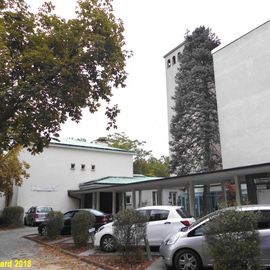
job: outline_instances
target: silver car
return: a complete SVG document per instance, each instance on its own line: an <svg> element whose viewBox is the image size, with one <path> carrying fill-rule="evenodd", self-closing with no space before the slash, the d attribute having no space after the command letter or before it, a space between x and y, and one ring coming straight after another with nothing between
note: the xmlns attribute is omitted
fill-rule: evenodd
<svg viewBox="0 0 270 270"><path fill-rule="evenodd" d="M45 221L49 212L53 210L52 207L46 206L33 206L25 213L24 222L25 226L26 225L34 226L41 223Z"/></svg>
<svg viewBox="0 0 270 270"><path fill-rule="evenodd" d="M218 212L214 212L198 220L190 226L166 238L162 243L160 247L160 252L166 265L169 266L173 266L177 269L199 270L203 267L212 266L213 262L208 250L206 240L203 234L203 226L209 221L210 217L216 215ZM260 240L261 255L258 259L261 266L270 266L270 205L250 205L248 206L242 206L237 209L240 211L260 211L265 218L267 224L258 229Z"/></svg>

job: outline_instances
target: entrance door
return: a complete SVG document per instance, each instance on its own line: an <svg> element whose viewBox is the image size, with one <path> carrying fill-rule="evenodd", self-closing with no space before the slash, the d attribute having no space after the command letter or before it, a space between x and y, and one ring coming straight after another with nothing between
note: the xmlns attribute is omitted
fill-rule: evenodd
<svg viewBox="0 0 270 270"><path fill-rule="evenodd" d="M101 192L100 195L100 211L104 212L109 214L112 213L112 193L110 192Z"/></svg>
<svg viewBox="0 0 270 270"><path fill-rule="evenodd" d="M87 194L85 194L84 201L84 208L93 208L92 203L92 198L93 194L91 193Z"/></svg>

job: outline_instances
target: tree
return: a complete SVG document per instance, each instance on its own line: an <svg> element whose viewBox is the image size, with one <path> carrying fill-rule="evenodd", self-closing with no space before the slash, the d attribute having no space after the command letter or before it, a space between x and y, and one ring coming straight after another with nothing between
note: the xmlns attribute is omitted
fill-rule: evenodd
<svg viewBox="0 0 270 270"><path fill-rule="evenodd" d="M125 209L118 212L114 217L113 235L117 245L120 250L122 254L122 259L126 262L131 262L134 257L135 254L131 254L134 255L130 257L130 253L141 245L145 237L146 239L147 221L148 221L147 217L138 211L134 209Z"/></svg>
<svg viewBox="0 0 270 270"><path fill-rule="evenodd" d="M19 158L18 157L21 150L21 147L18 146L5 153L0 155L0 192L2 192L6 195L10 193L12 193L14 184L17 186L21 186L22 183L24 179L29 177L29 175L26 170L31 166L25 162L20 162Z"/></svg>
<svg viewBox="0 0 270 270"><path fill-rule="evenodd" d="M170 131L172 136L170 144L172 153L170 166L171 172L179 175L183 175L195 172L211 171L216 169L221 168L221 157L219 149L219 135L217 109L214 79L213 61L211 51L221 43L214 33L212 33L210 29L203 27L196 28L192 34L186 33L183 53L180 56L180 66L176 78L176 90L174 98L175 104L173 109L175 113L172 118Z"/></svg>
<svg viewBox="0 0 270 270"><path fill-rule="evenodd" d="M169 157L161 156L159 159L152 156L146 160L144 159L136 160L134 163L134 172L137 173L146 175L152 177L156 176L157 177L169 177Z"/></svg>
<svg viewBox="0 0 270 270"><path fill-rule="evenodd" d="M61 126L69 117L77 122L82 118L82 108L88 108L91 113L96 112L103 101L108 103L105 113L109 120L108 127L115 127L115 118L119 112L117 105L110 107L109 103L112 95L112 87L125 87L124 81L127 75L125 71L125 60L131 54L122 48L125 44L123 33L124 29L121 20L117 20L113 14L111 0L78 0L78 7L76 11L76 18L68 20L59 17L54 14L54 6L50 3L44 3L36 15L29 11L29 7L24 0L0 0L0 153L17 145L22 145L34 153L42 152L43 146L47 146L52 136L57 137Z"/></svg>
<svg viewBox="0 0 270 270"><path fill-rule="evenodd" d="M171 156L170 169L172 173L179 175L184 175L197 172L212 171L221 168L221 160L217 108L214 78L213 60L211 51L221 43L214 33L208 28L202 26L195 29L191 34L187 32L185 38L184 50L180 57L180 66L176 78L176 90L174 98L175 104L173 109L175 113L172 118L170 130L172 138L170 142L171 152ZM203 211L205 215L208 212L210 203L209 199L210 186L205 184L203 196Z"/></svg>
<svg viewBox="0 0 270 270"><path fill-rule="evenodd" d="M148 151L143 148L146 142L145 141L133 140L128 137L125 133L116 133L108 135L107 137L101 137L96 140L98 142L106 142L109 146L122 149L134 151L135 152L135 156L133 164L133 170L134 174L142 174L147 176L168 177L169 175L168 167L169 163L169 158L164 156L163 156L158 159L152 156L152 151Z"/></svg>

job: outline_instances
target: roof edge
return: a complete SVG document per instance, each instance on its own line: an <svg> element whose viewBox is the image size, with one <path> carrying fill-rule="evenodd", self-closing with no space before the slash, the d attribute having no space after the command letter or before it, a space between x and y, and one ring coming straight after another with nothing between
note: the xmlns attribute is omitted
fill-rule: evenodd
<svg viewBox="0 0 270 270"><path fill-rule="evenodd" d="M75 145L66 143L56 142L58 143L52 142L50 142L49 147L50 145L59 146L63 146L71 148L76 148L91 149L99 151L116 152L124 153L129 154L130 154L134 155L135 153L134 151L121 149L119 148L113 148L99 147L91 146Z"/></svg>
<svg viewBox="0 0 270 270"><path fill-rule="evenodd" d="M212 50L212 54L214 54L227 47L236 42L240 39L246 36L252 32L256 30L266 24L270 22L270 20L269 20L265 22L256 27L249 31L244 34L241 35L237 38L232 41L227 43L223 45L222 44L217 47L216 48Z"/></svg>
<svg viewBox="0 0 270 270"><path fill-rule="evenodd" d="M170 55L170 54L184 45L185 41L184 41L177 46L164 55L163 58L165 58Z"/></svg>

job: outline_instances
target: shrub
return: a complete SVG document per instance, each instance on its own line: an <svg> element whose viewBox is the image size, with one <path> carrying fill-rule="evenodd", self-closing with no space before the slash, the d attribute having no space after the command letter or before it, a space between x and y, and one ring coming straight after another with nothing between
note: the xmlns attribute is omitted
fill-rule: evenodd
<svg viewBox="0 0 270 270"><path fill-rule="evenodd" d="M5 226L14 227L19 227L23 226L24 208L20 206L12 206L4 208L2 215L2 219L3 223Z"/></svg>
<svg viewBox="0 0 270 270"><path fill-rule="evenodd" d="M114 229L113 234L118 248L122 253L122 257L125 261L129 260L131 250L135 254L139 254L138 249L143 240L146 236L146 227L147 217L137 211L133 209L126 209L119 212L115 215Z"/></svg>
<svg viewBox="0 0 270 270"><path fill-rule="evenodd" d="M75 215L72 220L71 225L71 234L73 238L75 246L79 247L87 245L89 238L89 229L93 227L94 227L95 221L95 216L91 213L88 211L80 211L75 214Z"/></svg>
<svg viewBox="0 0 270 270"><path fill-rule="evenodd" d="M47 237L50 239L55 239L60 233L63 226L63 214L59 211L50 211L47 216L46 226L47 230Z"/></svg>
<svg viewBox="0 0 270 270"><path fill-rule="evenodd" d="M213 216L208 223L205 229L205 233L210 252L214 261L214 269L221 270L229 270L233 269L237 270L256 269L260 269L256 261L256 257L260 254L259 243L259 236L256 230L259 218L260 218L259 214L251 211L239 211L235 208L228 210L221 210L217 216Z"/></svg>

